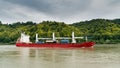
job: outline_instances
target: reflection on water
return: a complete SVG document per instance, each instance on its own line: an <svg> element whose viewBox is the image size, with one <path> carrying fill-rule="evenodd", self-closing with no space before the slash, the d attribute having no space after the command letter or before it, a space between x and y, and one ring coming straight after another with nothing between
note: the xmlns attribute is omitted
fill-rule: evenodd
<svg viewBox="0 0 120 68"><path fill-rule="evenodd" d="M102 68L119 68L120 60L120 45L118 44L116 45L97 45L93 48L86 48L72 49L68 49L52 48L23 48L7 45L5 46L1 45L0 48L0 68L81 68L97 68L95 67Z"/></svg>

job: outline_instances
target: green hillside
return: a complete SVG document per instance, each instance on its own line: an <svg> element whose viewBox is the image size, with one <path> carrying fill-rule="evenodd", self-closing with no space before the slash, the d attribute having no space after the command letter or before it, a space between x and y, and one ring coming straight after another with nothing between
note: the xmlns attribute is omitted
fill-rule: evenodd
<svg viewBox="0 0 120 68"><path fill-rule="evenodd" d="M25 22L18 22L11 24L2 24L2 22L0 22L0 43L15 43L17 39L20 35L21 32L25 32L25 33L30 35L32 37L30 38L34 43L35 38L35 34L38 33L39 35L39 37L51 37L53 31L54 33L55 31L55 35L57 36L61 36L70 37L73 30L75 32L75 36L88 36L89 40L89 41L93 41L97 43L120 43L120 19L109 20L103 19L94 19L89 21L84 21L71 24L66 24L63 22L48 21L44 21L37 24L31 21Z"/></svg>
<svg viewBox="0 0 120 68"><path fill-rule="evenodd" d="M75 23L71 25L75 27L76 27L86 35L89 36L93 37L92 41L93 40L96 41L98 43L119 43L120 41L120 22L119 24L120 20L117 19L113 20L99 19L93 19L93 20L81 22Z"/></svg>

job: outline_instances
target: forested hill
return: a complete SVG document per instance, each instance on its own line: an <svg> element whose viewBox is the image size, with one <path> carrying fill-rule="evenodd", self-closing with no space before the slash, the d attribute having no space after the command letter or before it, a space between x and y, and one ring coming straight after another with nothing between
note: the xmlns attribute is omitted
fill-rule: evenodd
<svg viewBox="0 0 120 68"><path fill-rule="evenodd" d="M77 28L81 31L85 33L83 34L92 35L111 35L109 36L114 35L119 35L120 33L120 19L111 20L99 19L93 19L93 20L81 22L75 23L71 25Z"/></svg>
<svg viewBox="0 0 120 68"><path fill-rule="evenodd" d="M105 19L95 19L88 21L78 22L71 25L75 27L84 33L85 35L95 37L93 39L98 43L119 43L120 41L120 19L109 20Z"/></svg>
<svg viewBox="0 0 120 68"><path fill-rule="evenodd" d="M75 32L75 36L88 36L89 40L89 41L93 41L97 43L119 43L120 41L120 19L109 20L103 19L94 19L89 21L84 21L71 24L66 24L63 22L48 21L44 21L37 24L31 21L25 22L18 22L11 24L2 24L2 22L0 22L0 43L15 43L17 39L20 35L21 32L25 32L25 33L30 35L31 37L31 39L34 43L35 38L35 34L38 33L39 35L39 37L52 37L52 32L55 32L56 37L57 36L61 36L70 37L73 30Z"/></svg>

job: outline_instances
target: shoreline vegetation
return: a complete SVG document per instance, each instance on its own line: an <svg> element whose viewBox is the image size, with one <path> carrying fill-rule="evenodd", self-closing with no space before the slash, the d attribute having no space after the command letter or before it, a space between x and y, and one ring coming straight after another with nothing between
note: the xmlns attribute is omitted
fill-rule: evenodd
<svg viewBox="0 0 120 68"><path fill-rule="evenodd" d="M107 19L91 19L93 20L85 21L78 22L71 24L66 24L63 22L49 21L45 21L38 23L32 22L34 21L21 22L17 22L10 24L3 24L1 20L0 23L0 45L3 44L15 44L15 43L19 36L20 37L21 32L24 32L32 37L29 39L33 42L35 42L35 34L38 33L39 35L39 37L50 37L52 36L52 32L54 32L56 37L61 37L59 36L64 37L62 36L67 37L71 37L71 33L74 31L75 32L75 36L82 36L86 37L86 36L88 37L88 41L93 41L97 43L95 44L116 44L120 43L120 19L115 19L111 20ZM78 42L82 42L86 40L83 39L77 39Z"/></svg>

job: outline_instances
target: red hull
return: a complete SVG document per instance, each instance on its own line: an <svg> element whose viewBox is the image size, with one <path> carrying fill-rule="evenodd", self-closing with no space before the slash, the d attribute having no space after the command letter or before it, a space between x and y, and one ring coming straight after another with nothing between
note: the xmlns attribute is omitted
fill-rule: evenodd
<svg viewBox="0 0 120 68"><path fill-rule="evenodd" d="M19 47L46 47L50 48L50 47L54 48L58 48L56 47L61 48L77 48L86 47L90 47L94 46L95 43L93 42L85 42L83 43L69 43L65 44L57 43L46 43L42 44L30 43L16 43L16 46Z"/></svg>

